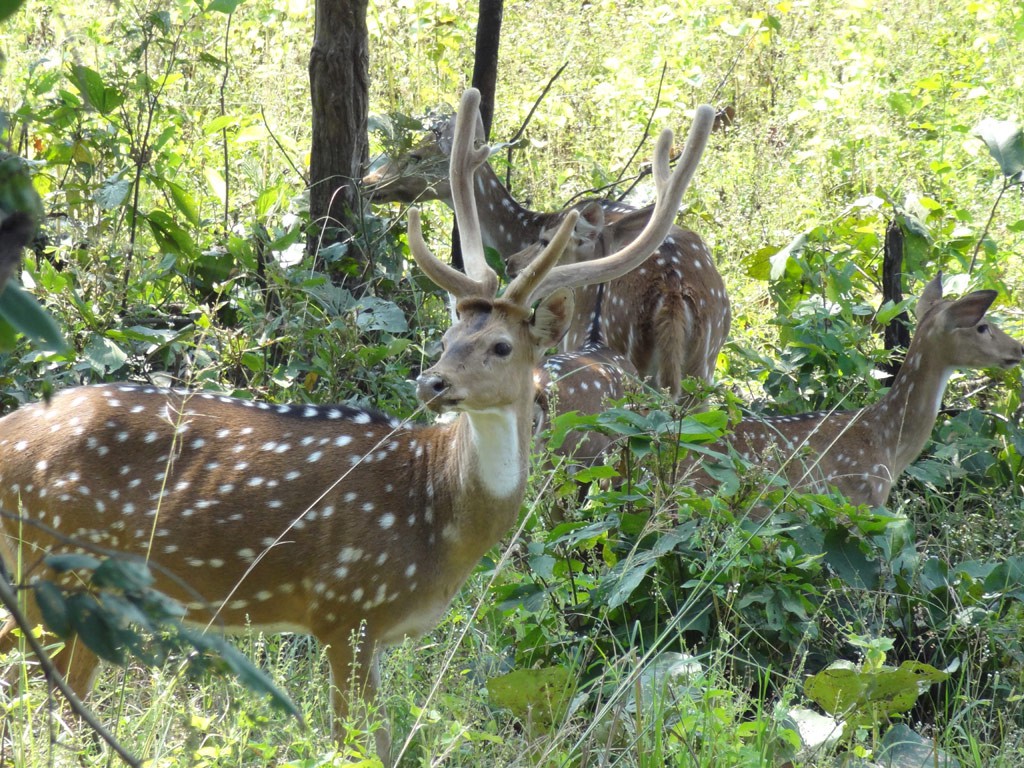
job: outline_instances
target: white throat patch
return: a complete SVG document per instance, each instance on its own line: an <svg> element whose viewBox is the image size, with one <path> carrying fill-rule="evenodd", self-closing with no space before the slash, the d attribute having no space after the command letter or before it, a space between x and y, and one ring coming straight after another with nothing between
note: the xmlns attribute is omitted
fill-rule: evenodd
<svg viewBox="0 0 1024 768"><path fill-rule="evenodd" d="M496 410L465 412L469 420L477 463L479 480L489 493L498 498L507 498L517 491L526 471L526 464L520 453L517 416L512 409L494 409Z"/></svg>

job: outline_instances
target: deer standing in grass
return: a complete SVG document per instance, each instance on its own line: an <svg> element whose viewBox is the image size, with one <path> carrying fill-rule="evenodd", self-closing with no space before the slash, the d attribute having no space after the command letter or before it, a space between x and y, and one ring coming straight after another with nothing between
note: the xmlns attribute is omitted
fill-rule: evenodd
<svg viewBox="0 0 1024 768"><path fill-rule="evenodd" d="M598 262L554 267L575 218L572 214L547 251L497 297L498 279L485 260L471 179L489 150L472 146L480 93L470 88L461 99L452 153L451 183L466 260L465 274L436 259L423 242L418 211L410 211L409 238L414 259L425 274L457 299L457 319L445 335L442 356L417 379L418 397L434 412L459 414L453 422L415 429L383 414L342 406L274 405L197 392L125 384L81 387L60 392L49 402L25 406L0 420L0 506L8 513L21 511L22 520L2 519L1 555L22 583L52 577L42 558L63 545L50 531L88 543L147 557L191 586L194 594L157 572L157 587L190 604L194 621L212 620L231 629L309 632L326 645L333 676L336 727L349 710L349 680L370 700L378 684L377 650L431 629L475 565L515 522L526 487L534 396L533 371L543 353L563 336L572 312L571 288L616 277L636 266L665 235L707 140L713 112L699 109L684 156L674 172L669 172L670 131L659 139L655 173L659 197L650 224L634 243ZM77 693L88 691L98 662L80 643L57 659ZM388 763L391 743L386 728L375 733L380 757ZM0 633L0 651L12 645L10 622ZM34 623L41 615L31 599L25 608ZM206 602L195 606L195 592Z"/></svg>
<svg viewBox="0 0 1024 768"><path fill-rule="evenodd" d="M1021 363L1024 347L984 317L997 295L993 290L979 290L953 301L942 298L941 275L928 282L916 306L918 326L902 366L891 388L878 402L858 410L809 413L795 416L742 420L719 449L736 451L744 460L769 472L781 472L793 488L822 492L832 487L856 505L883 506L896 479L920 454L931 435L949 377L955 368L1010 368ZM687 481L710 491L717 485L697 464L691 464Z"/></svg>
<svg viewBox="0 0 1024 768"><path fill-rule="evenodd" d="M607 284L603 311L608 347L626 357L640 374L678 398L681 392L680 379L689 376L710 382L731 322L731 311L724 284L706 245L696 233L675 226L639 268ZM498 251L504 260L545 238L549 238L571 210L581 213L575 230L577 261L595 256L595 249L604 247L613 236L623 243L635 236L649 218L651 208L639 209L609 200L584 202L564 211L541 213L526 209L516 201L489 165L483 162L476 172L477 197L482 210L483 244ZM371 200L378 202L413 202L438 199L452 206L451 187L446 181L452 126L451 121L419 143L405 156L388 161L361 180ZM596 286L576 291L576 308L571 329L562 342L562 350L569 353L583 344L596 302ZM478 136L483 136L482 124L478 125Z"/></svg>

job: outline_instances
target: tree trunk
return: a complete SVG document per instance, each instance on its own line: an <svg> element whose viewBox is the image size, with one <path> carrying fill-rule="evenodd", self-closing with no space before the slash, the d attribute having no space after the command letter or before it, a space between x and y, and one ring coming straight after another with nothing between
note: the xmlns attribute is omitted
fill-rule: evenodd
<svg viewBox="0 0 1024 768"><path fill-rule="evenodd" d="M308 252L316 256L318 265L323 267L328 260L323 257L323 248L336 244L326 269L337 282L352 275L361 284L369 278L368 254L357 237L361 230L361 214L357 185L367 159L368 71L368 33L366 23L367 0L316 0L314 37L309 63L312 110L312 136L310 170L310 209L311 225L307 243Z"/></svg>

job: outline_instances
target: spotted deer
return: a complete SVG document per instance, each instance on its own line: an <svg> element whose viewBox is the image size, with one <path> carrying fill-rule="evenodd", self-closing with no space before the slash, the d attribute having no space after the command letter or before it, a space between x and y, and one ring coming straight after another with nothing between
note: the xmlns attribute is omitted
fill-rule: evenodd
<svg viewBox="0 0 1024 768"><path fill-rule="evenodd" d="M664 236L705 145L712 118L710 108L698 111L679 168L669 169L670 130L661 135L657 158L658 201L649 226L636 242L596 263L554 266L573 224L573 214L544 254L497 296L498 277L486 264L471 179L489 149L472 147L479 92L465 92L457 117L450 174L467 269L464 274L433 256L423 240L418 210L409 213L409 245L419 269L456 299L457 317L445 334L441 358L417 378L417 396L433 412L456 414L452 422L416 427L373 411L344 406L276 405L201 392L132 384L86 386L58 392L50 401L27 405L0 420L0 496L3 558L23 584L54 577L42 558L65 547L65 538L145 557L159 565L156 586L189 605L191 620L239 629L311 633L325 645L332 672L335 725L350 712L352 689L370 702L378 685L377 649L431 629L478 561L515 522L525 490L534 402L533 370L546 350L563 336L572 312L572 287L614 278L634 267ZM98 660L81 643L56 659L77 693L89 690ZM375 734L381 759L390 759L390 737L384 728ZM0 651L12 644L10 621L0 633ZM25 607L33 623L41 616L32 598Z"/></svg>
<svg viewBox="0 0 1024 768"><path fill-rule="evenodd" d="M927 283L916 307L918 326L904 362L890 389L878 402L857 410L820 412L764 419L746 418L738 424L730 438L717 446L721 450L737 452L741 458L768 473L781 473L794 488L824 493L829 487L838 490L854 505L883 506L896 479L919 455L929 439L939 411L946 384L954 368L1007 368L1020 364L1024 352L1022 345L984 317L998 293L992 290L975 291L955 301L942 298L941 275ZM688 481L708 491L717 485L697 464L690 464Z"/></svg>
<svg viewBox="0 0 1024 768"><path fill-rule="evenodd" d="M538 433L550 424L553 416L559 413L577 412L583 415L594 415L604 412L608 401L622 399L626 393L626 386L629 380L636 380L637 372L629 361L609 348L605 342L600 312L605 284L598 285L597 302L584 343L573 351L547 356L535 371L534 378L537 390L538 416L534 427ZM610 437L595 431L572 431L566 434L564 440L552 453L568 462L581 466L591 466L600 460L612 442Z"/></svg>
<svg viewBox="0 0 1024 768"><path fill-rule="evenodd" d="M682 377L711 381L717 356L730 330L731 312L724 285L702 242L691 232L673 226L665 240L643 265L607 285L602 308L608 345L628 358L640 375L679 398ZM590 203L580 207L578 220L560 263L578 263L596 259L630 241L643 228L651 213L645 208L608 218L600 204ZM563 345L575 343L584 336L597 304L597 285L576 290L576 313ZM507 259L509 274L516 274L539 253L557 230L552 224L542 228L537 241Z"/></svg>
<svg viewBox="0 0 1024 768"><path fill-rule="evenodd" d="M673 226L669 234L638 269L610 282L604 300L604 316L608 346L629 360L639 373L679 398L682 378L688 375L709 382L731 324L731 310L723 281L703 240L693 231ZM640 209L606 200L584 202L565 210L545 214L526 209L514 198L486 162L478 168L475 182L481 208L484 245L496 250L505 260L551 236L570 210L581 213L574 238L577 262L592 257L614 237L620 245L642 228L652 209ZM439 199L452 206L451 187L445 182L447 162L451 151L451 121L426 137L405 156L391 159L361 180L372 202L410 202ZM592 286L587 291L577 291L574 321L562 344L562 350L569 353L583 344L595 303L596 289ZM482 123L478 128L478 138L483 136Z"/></svg>

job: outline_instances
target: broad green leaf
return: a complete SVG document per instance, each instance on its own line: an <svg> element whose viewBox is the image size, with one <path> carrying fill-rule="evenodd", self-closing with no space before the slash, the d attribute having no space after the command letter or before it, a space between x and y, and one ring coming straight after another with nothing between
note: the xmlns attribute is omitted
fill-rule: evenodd
<svg viewBox="0 0 1024 768"><path fill-rule="evenodd" d="M199 227L201 222L198 205L192 195L182 186L172 181L166 180L162 183L164 183L174 202L178 209L193 226Z"/></svg>
<svg viewBox="0 0 1024 768"><path fill-rule="evenodd" d="M25 0L0 0L0 22L4 21L15 13L21 6Z"/></svg>
<svg viewBox="0 0 1024 768"><path fill-rule="evenodd" d="M1002 172L1008 178L1016 176L1024 172L1024 135L1020 126L1011 121L999 120L991 118L986 118L977 125L976 132L985 143L992 155L999 165Z"/></svg>
<svg viewBox="0 0 1024 768"><path fill-rule="evenodd" d="M260 695L269 696L272 706L301 720L301 714L295 704L273 684L272 680L229 642L217 635L186 627L180 627L180 636L202 653L214 655L221 663L221 667L235 676L243 686Z"/></svg>
<svg viewBox="0 0 1024 768"><path fill-rule="evenodd" d="M63 554L61 555L50 555L46 557L44 561L46 565L58 573L63 573L74 570L95 570L102 563L99 559L91 555L79 554Z"/></svg>
<svg viewBox="0 0 1024 768"><path fill-rule="evenodd" d="M400 307L394 303L386 300L373 297L366 297L358 301L355 306L356 312L356 323L359 328L365 331L384 331L397 334L406 333L408 329L408 324L404 313Z"/></svg>
<svg viewBox="0 0 1024 768"><path fill-rule="evenodd" d="M881 565L877 559L866 557L861 550L857 539L851 536L844 527L829 530L825 538L825 560L836 572L843 582L855 588L868 589L878 589L881 576Z"/></svg>
<svg viewBox="0 0 1024 768"><path fill-rule="evenodd" d="M93 194L93 199L102 210L111 210L122 205L126 199L132 188L132 180L124 177L128 174L126 169L113 176L104 180L100 186Z"/></svg>
<svg viewBox="0 0 1024 768"><path fill-rule="evenodd" d="M808 240L807 233L801 233L786 246L778 251L769 258L770 268L770 280L775 281L780 280L786 273L787 266L791 257L797 255L803 251L807 244Z"/></svg>
<svg viewBox="0 0 1024 768"><path fill-rule="evenodd" d="M936 740L931 737L926 739L914 731L904 723L897 723L886 732L881 741L881 746L876 763L887 768L955 768L959 768L960 764L956 759L940 751L936 752Z"/></svg>
<svg viewBox="0 0 1024 768"><path fill-rule="evenodd" d="M121 665L125 662L123 646L119 639L119 634L114 626L109 623L98 602L94 596L88 593L75 593L70 595L66 603L70 620L74 630L89 649L102 659Z"/></svg>
<svg viewBox="0 0 1024 768"><path fill-rule="evenodd" d="M33 296L23 289L16 280L10 279L0 292L0 316L17 330L37 342L45 349L65 353L69 348L56 322L42 307Z"/></svg>
<svg viewBox="0 0 1024 768"><path fill-rule="evenodd" d="M118 371L127 362L128 354L111 340L97 334L93 334L90 340L82 352L82 357L97 371L105 374Z"/></svg>
<svg viewBox="0 0 1024 768"><path fill-rule="evenodd" d="M207 11L214 11L228 14L233 13L244 0L213 0L206 8Z"/></svg>
<svg viewBox="0 0 1024 768"><path fill-rule="evenodd" d="M152 585L154 579L147 566L144 562L129 559L122 557L109 557L97 568L92 578L92 583L97 587L116 588L127 592L140 591Z"/></svg>
<svg viewBox="0 0 1024 768"><path fill-rule="evenodd" d="M175 222L169 214L162 210L156 209L144 215L145 220L149 226L152 233L162 251L166 253L173 253L183 256L194 256L196 251L196 245L191 235Z"/></svg>
<svg viewBox="0 0 1024 768"><path fill-rule="evenodd" d="M511 710L521 720L528 721L545 730L557 725L562 721L575 692L575 682L567 667L548 667L540 669L527 669L517 670L505 675L489 679L486 684L489 698L494 705Z"/></svg>
<svg viewBox="0 0 1024 768"><path fill-rule="evenodd" d="M106 86L100 74L94 70L83 65L73 65L71 69L72 79L89 104L101 114L106 115L119 107L124 101L124 95L116 88Z"/></svg>
<svg viewBox="0 0 1024 768"><path fill-rule="evenodd" d="M35 593L36 601L42 615L43 620L47 628L59 637L67 639L73 631L65 603L63 592L54 584L50 581L42 580L35 584L33 588Z"/></svg>

